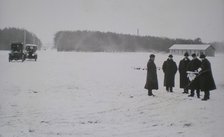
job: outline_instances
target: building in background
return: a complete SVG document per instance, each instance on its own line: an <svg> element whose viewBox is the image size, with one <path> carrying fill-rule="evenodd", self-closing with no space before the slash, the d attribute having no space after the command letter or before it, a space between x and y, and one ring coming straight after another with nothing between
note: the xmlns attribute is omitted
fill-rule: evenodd
<svg viewBox="0 0 224 137"><path fill-rule="evenodd" d="M169 50L171 54L184 55L185 52L188 52L189 54L190 55L194 53L198 56L202 53L203 53L207 56L215 56L215 48L212 46L208 44L175 44L169 48Z"/></svg>

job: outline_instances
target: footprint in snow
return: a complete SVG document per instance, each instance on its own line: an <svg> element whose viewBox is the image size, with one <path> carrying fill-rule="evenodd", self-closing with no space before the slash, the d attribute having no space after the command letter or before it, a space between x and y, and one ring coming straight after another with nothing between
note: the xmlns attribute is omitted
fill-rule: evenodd
<svg viewBox="0 0 224 137"><path fill-rule="evenodd" d="M85 122L80 122L80 124L96 124L100 122L98 121L89 121Z"/></svg>
<svg viewBox="0 0 224 137"><path fill-rule="evenodd" d="M32 129L29 129L30 134L31 133L36 131Z"/></svg>
<svg viewBox="0 0 224 137"><path fill-rule="evenodd" d="M191 127L192 125L192 123L186 123L182 126L187 127Z"/></svg>

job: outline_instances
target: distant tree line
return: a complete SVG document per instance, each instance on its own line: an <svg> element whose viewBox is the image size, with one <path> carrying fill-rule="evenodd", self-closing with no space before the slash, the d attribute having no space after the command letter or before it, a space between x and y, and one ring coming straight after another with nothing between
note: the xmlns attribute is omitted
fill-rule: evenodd
<svg viewBox="0 0 224 137"><path fill-rule="evenodd" d="M197 38L193 40L189 39L173 39L160 37L146 36L129 35L125 34L119 34L110 32L88 31L60 31L55 34L54 40L54 44L55 48L59 51L83 51L104 52L127 52L148 51L161 51L168 52L170 47L174 44L202 44L201 38Z"/></svg>
<svg viewBox="0 0 224 137"><path fill-rule="evenodd" d="M9 50L10 48L10 44L13 42L22 42L23 44L24 40L24 30L26 33L26 43L29 44L35 44L39 46L38 48L40 48L42 44L41 40L34 34L28 31L23 29L13 28L3 28L5 29L0 29L0 50Z"/></svg>

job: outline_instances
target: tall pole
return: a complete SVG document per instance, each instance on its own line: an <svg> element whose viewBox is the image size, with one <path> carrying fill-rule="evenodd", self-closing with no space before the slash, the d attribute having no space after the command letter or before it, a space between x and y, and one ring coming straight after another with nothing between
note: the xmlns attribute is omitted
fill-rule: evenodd
<svg viewBox="0 0 224 137"><path fill-rule="evenodd" d="M25 47L26 44L26 32L24 28L24 43L23 41Z"/></svg>

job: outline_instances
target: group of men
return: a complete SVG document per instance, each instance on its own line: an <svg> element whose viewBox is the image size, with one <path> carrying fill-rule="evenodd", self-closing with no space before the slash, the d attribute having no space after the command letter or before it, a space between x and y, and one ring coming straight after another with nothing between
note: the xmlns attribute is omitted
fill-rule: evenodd
<svg viewBox="0 0 224 137"><path fill-rule="evenodd" d="M183 58L179 63L178 69L176 63L173 59L173 55L169 55L167 60L163 62L162 69L164 73L164 86L166 87L166 91L169 92L173 92L173 88L175 85L175 75L178 70L179 70L180 78L180 88L184 89L183 94L188 94L190 89L190 95L187 96L192 97L194 97L196 90L197 97L200 98L200 91L204 91L204 96L203 101L210 99L210 91L216 89L216 86L213 77L210 63L203 52L200 56L199 60L194 52L192 55L192 60L189 59L189 55L186 51ZM147 64L147 77L145 87L148 91L148 95L150 96L154 96L152 92L153 89L157 90L158 88L157 68L154 62L155 58L155 54L151 54L149 60Z"/></svg>

